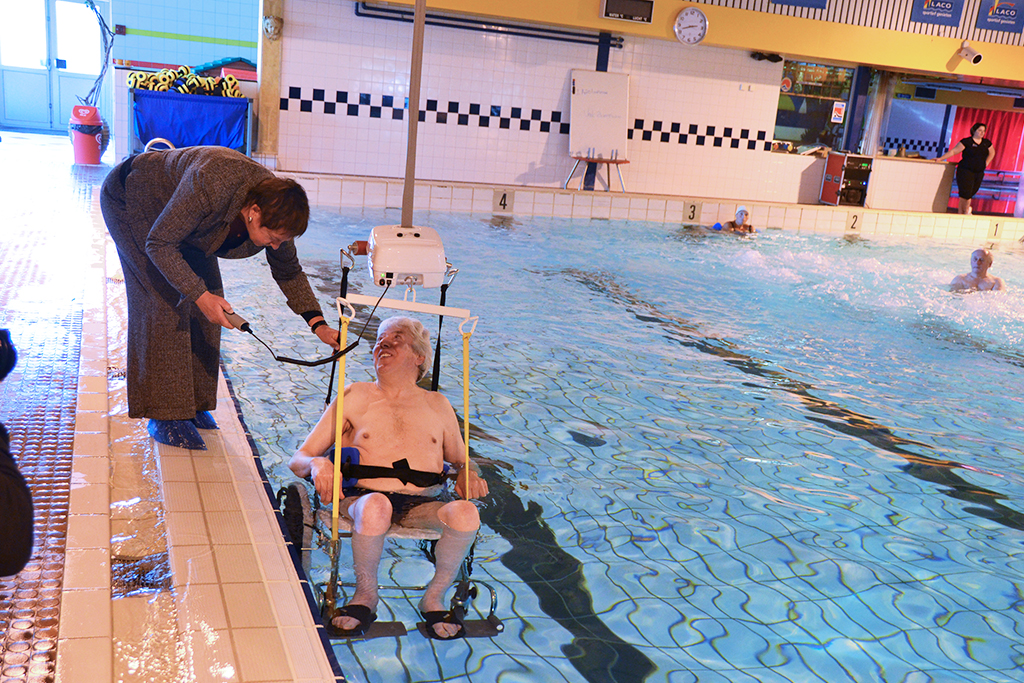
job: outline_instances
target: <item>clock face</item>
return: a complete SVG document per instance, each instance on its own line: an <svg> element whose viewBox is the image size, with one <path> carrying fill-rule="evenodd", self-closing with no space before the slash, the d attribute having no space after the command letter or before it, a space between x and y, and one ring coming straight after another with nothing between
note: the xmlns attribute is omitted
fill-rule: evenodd
<svg viewBox="0 0 1024 683"><path fill-rule="evenodd" d="M708 28L707 16L699 9L692 6L683 10L678 14L673 27L675 35L679 41L685 44L695 45L700 43L705 38Z"/></svg>

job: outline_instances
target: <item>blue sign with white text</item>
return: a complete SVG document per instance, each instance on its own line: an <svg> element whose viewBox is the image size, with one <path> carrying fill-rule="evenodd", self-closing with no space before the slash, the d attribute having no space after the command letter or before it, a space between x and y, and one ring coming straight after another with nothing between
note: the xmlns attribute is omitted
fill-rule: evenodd
<svg viewBox="0 0 1024 683"><path fill-rule="evenodd" d="M788 5L805 7L823 9L827 9L827 0L771 0L771 4Z"/></svg>
<svg viewBox="0 0 1024 683"><path fill-rule="evenodd" d="M1024 27L1024 3L1020 0L982 0L976 24L978 29L1002 31L1020 33Z"/></svg>
<svg viewBox="0 0 1024 683"><path fill-rule="evenodd" d="M912 5L911 20L917 22L959 27L963 9L963 0L914 0Z"/></svg>

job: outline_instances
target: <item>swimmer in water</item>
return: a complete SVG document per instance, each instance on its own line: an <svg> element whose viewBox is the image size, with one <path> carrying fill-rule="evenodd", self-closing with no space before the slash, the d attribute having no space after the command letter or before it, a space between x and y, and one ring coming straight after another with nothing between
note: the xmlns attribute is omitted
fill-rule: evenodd
<svg viewBox="0 0 1024 683"><path fill-rule="evenodd" d="M750 225L746 223L749 218L749 213L745 206L738 206L734 220L722 224L721 229L723 232L746 233L754 233L755 229Z"/></svg>
<svg viewBox="0 0 1024 683"><path fill-rule="evenodd" d="M986 249L976 249L971 256L971 273L959 275L951 282L950 287L952 291L993 291L1005 289L1003 279L987 274L993 262L992 253Z"/></svg>

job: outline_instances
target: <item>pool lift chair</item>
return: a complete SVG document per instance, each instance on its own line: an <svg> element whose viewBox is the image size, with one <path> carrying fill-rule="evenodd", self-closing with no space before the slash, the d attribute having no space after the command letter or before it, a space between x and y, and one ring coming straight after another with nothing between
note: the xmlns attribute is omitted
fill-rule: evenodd
<svg viewBox="0 0 1024 683"><path fill-rule="evenodd" d="M445 293L458 271L447 262L439 236L433 229L424 227L378 226L372 231L368 242L357 242L342 250L342 285L337 304L341 328L341 348L346 347L348 322L356 316L352 304L437 315L439 322L433 369L432 390L437 389L440 360L440 326L444 316L463 318L459 328L463 338L464 439L467 463L469 455L468 392L468 342L478 319L467 310L445 306ZM408 632L403 621L374 621L362 635L340 635L331 623L338 610L338 590L355 584L338 580L341 540L352 536L352 525L337 513L337 505L324 507L315 491L311 500L305 483L292 483L278 491L278 500L289 536L299 552L303 569L310 582L326 631L331 638L347 640L405 636ZM504 630L504 625L496 615L497 593L488 583L471 579L474 544L462 565L454 583L455 589L449 608L464 622L463 637L494 637ZM404 300L348 294L346 258L354 265L354 255L367 255L369 270L375 284L386 287L396 284L407 286ZM392 525L385 538L417 540L427 559L434 563L434 548L440 536L440 532ZM314 583L310 577L310 555L314 546L327 552L331 559L331 573L327 583ZM345 369L345 357L340 356L337 389L338 426L335 452L340 453ZM490 595L490 607L485 617L478 619L466 619L473 600L478 597L482 586ZM441 288L441 303L437 306L415 302L415 285ZM339 456L335 463L336 501L341 481L352 468ZM378 586L378 590L423 591L426 585L414 586ZM419 622L416 628L428 638L425 623ZM357 478L367 478L357 472Z"/></svg>

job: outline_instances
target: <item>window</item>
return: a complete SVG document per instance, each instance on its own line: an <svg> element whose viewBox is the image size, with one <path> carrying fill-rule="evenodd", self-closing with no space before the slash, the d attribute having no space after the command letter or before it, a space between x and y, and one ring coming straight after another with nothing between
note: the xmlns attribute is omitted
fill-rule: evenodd
<svg viewBox="0 0 1024 683"><path fill-rule="evenodd" d="M850 98L854 72L851 68L787 61L784 65L774 137L778 141L786 141L798 146L821 143L835 149L840 148L844 142L845 110Z"/></svg>

